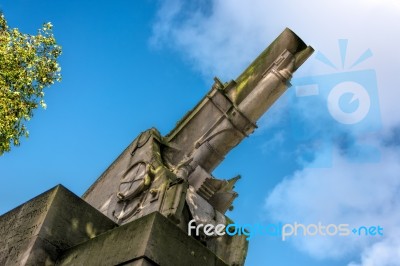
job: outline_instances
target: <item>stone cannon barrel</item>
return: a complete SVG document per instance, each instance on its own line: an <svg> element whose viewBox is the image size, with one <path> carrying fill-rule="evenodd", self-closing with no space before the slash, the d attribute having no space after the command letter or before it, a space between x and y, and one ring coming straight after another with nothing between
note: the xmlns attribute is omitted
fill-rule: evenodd
<svg viewBox="0 0 400 266"><path fill-rule="evenodd" d="M188 113L166 137L168 145L163 152L164 159L171 165L175 167L177 175L183 178L188 178L193 171L199 166L209 173L223 160L225 155L242 140L254 131L257 121L289 87L292 75L305 61L313 52L313 48L307 45L294 33L289 29L285 29L275 40L272 44L263 51L237 79L224 84L216 78L211 90L199 103L193 110Z"/></svg>

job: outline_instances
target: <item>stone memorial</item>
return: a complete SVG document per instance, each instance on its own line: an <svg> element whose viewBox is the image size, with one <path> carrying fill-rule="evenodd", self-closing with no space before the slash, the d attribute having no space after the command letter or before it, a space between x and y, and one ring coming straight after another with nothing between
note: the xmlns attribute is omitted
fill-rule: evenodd
<svg viewBox="0 0 400 266"><path fill-rule="evenodd" d="M121 154L83 195L81 200L60 185L0 217L0 265L169 265L173 266L234 265L244 265L248 244L245 235L211 234L201 233L193 235L187 224L218 226L233 223L225 213L233 207L232 203L238 195L233 189L240 176L225 180L214 177L211 172L223 161L226 154L257 128L256 122L287 89L292 75L314 51L289 29L285 29L277 39L255 59L237 79L224 83L217 78L209 92L176 126L168 135L163 136L154 128L142 132Z"/></svg>

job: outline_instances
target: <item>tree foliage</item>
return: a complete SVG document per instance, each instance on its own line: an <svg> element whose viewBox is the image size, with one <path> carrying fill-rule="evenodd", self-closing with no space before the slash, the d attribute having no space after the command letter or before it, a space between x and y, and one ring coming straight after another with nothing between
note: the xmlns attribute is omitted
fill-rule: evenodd
<svg viewBox="0 0 400 266"><path fill-rule="evenodd" d="M0 11L0 155L7 151L10 151L12 145L16 146L20 144L20 137L24 136L28 137L29 133L25 125L28 120L33 116L33 110L40 105L46 109L46 105L43 99L44 95L43 89L57 81L61 81L60 68L57 62L57 58L61 53L61 47L57 45L52 32L52 23L45 23L36 36L22 33L16 28L9 28L3 14Z"/></svg>

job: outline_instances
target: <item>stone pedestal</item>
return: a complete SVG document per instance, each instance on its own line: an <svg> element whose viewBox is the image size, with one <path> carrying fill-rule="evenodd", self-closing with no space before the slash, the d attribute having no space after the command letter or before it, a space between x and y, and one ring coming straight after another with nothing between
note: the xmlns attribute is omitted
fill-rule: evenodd
<svg viewBox="0 0 400 266"><path fill-rule="evenodd" d="M54 265L61 252L80 243L84 242L104 232L116 227L116 224L80 198L59 184L58 186L40 195L5 214L0 217L0 265Z"/></svg>
<svg viewBox="0 0 400 266"><path fill-rule="evenodd" d="M59 185L27 202L0 217L0 265L91 265L95 266L108 265L148 266L152 265L175 266L205 266L227 266L225 262L219 258L208 248L182 230L178 226L158 212L154 212L132 222L119 226L83 200L64 187Z"/></svg>
<svg viewBox="0 0 400 266"><path fill-rule="evenodd" d="M180 229L167 218L156 211L150 214L105 233L91 240L76 246L68 250L61 256L56 265L91 265L95 266L102 265L124 265L137 266L141 265L184 266L226 266L226 264L212 252L197 240L190 236Z"/></svg>

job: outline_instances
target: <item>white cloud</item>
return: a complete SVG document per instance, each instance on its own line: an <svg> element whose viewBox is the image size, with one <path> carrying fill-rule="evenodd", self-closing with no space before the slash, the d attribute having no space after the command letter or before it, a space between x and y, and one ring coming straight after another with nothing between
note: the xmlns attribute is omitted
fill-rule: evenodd
<svg viewBox="0 0 400 266"><path fill-rule="evenodd" d="M362 255L362 259L360 264L353 262L347 266L389 266L393 265L394 266L399 264L400 258L400 244L399 239L400 235L397 234L380 242L374 244L370 247L365 250Z"/></svg>
<svg viewBox="0 0 400 266"><path fill-rule="evenodd" d="M383 240L383 243L394 236L400 236L400 214L397 210L400 206L400 199L398 195L400 191L400 155L389 149L382 147L382 162L374 164L358 164L350 163L336 151L334 157L334 164L332 168L306 168L286 178L278 185L274 189L268 197L266 203L267 210L272 219L284 222L321 223L349 224L353 226L373 226L380 225L384 227L384 238L379 237L371 238L371 242L356 237L316 238L301 238L293 239L293 243L300 249L313 256L320 258L335 258L347 255L351 252L357 252L374 242Z"/></svg>
<svg viewBox="0 0 400 266"><path fill-rule="evenodd" d="M374 144L381 149L381 162L372 164L356 164L348 162L348 157L340 148L335 147L333 167L323 169L309 168L325 158L326 150L314 151L316 162L304 162L304 169L292 174L275 187L267 199L267 206L273 219L288 221L294 220L313 223L321 221L355 224L383 224L388 235L368 241L358 239L334 238L296 239L293 243L301 250L317 258L339 257L353 251L360 252L359 262L351 262L350 266L393 265L400 261L399 254L400 219L399 208L400 177L399 154L395 151L398 147L383 145L380 139L389 136L400 123L400 74L400 53L396 50L400 45L400 3L396 0L345 0L329 1L307 0L300 1L230 0L200 0L196 1L168 0L162 2L154 27L153 44L174 49L209 80L215 75L227 80L235 77L286 27L291 28L307 43L322 52L340 68L341 63L337 39L349 39L344 71L366 50L371 49L373 56L352 70L372 69L376 71L382 127L381 131L362 136L348 129L340 127L339 131L347 133L353 140ZM326 122L317 108L303 105L299 99L284 102L271 109L272 113L263 117L260 122L261 131L284 124L288 109L298 113L304 124L315 124L312 134L323 132ZM337 73L312 57L299 69L297 76ZM277 134L266 146L273 147L282 143L282 135Z"/></svg>
<svg viewBox="0 0 400 266"><path fill-rule="evenodd" d="M361 263L357 263L353 262L347 266L395 266L399 264L400 258L400 246L399 235L395 235L397 236L392 236L388 238L383 241L376 243L370 247L365 250L362 255Z"/></svg>
<svg viewBox="0 0 400 266"><path fill-rule="evenodd" d="M394 114L398 109L397 99L400 94L400 77L397 73L400 60L400 53L396 52L396 47L400 47L400 38L398 25L400 25L400 11L399 4L393 0L382 1L360 0L319 1L315 0L293 1L287 0L270 2L262 0L243 1L239 0L224 1L220 0L210 1L189 1L169 0L163 1L153 28L153 34L152 43L158 45L166 45L179 51L195 68L200 70L208 78L217 75L226 80L236 77L252 59L286 27L290 27L317 50L323 51L335 64L340 65L340 58L336 40L344 38L349 39L348 56L348 62L354 62L357 57L369 47L374 55L357 69L372 68L376 70L378 77L381 106L384 122L388 125L392 125L400 121ZM323 72L328 73L333 71L316 60L310 60L299 71L298 76Z"/></svg>

